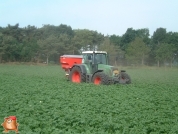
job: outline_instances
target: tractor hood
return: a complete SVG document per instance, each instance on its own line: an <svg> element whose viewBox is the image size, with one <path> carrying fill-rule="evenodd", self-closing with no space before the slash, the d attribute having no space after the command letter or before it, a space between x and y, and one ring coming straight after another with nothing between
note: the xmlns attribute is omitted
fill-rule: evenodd
<svg viewBox="0 0 178 134"><path fill-rule="evenodd" d="M119 72L118 68L110 65L100 64L98 64L98 70L103 70L105 74L106 74L111 77L116 76L118 76Z"/></svg>

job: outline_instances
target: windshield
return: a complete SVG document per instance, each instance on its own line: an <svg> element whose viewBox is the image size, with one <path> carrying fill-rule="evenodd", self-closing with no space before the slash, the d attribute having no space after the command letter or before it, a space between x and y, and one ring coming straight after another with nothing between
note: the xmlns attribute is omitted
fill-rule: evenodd
<svg viewBox="0 0 178 134"><path fill-rule="evenodd" d="M95 56L96 63L101 64L107 64L106 55L107 54L101 53L96 53Z"/></svg>

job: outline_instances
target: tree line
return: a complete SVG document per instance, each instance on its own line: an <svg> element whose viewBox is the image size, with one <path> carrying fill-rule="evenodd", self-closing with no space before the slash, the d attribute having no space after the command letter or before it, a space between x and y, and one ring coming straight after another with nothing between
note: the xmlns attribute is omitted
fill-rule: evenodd
<svg viewBox="0 0 178 134"><path fill-rule="evenodd" d="M60 24L59 26L49 25L44 25L40 28L33 26L29 25L23 28L19 28L19 24L11 25L8 24L6 27L0 27L0 63L11 62L33 62L37 63L41 62L52 63L58 63L59 56L66 54L81 54L82 51L89 50L101 50L109 52L110 63L118 65L155 65L159 66L166 65L172 66L178 64L178 32L170 32L166 31L166 28L157 28L151 37L149 33L149 29L145 28L139 29L128 28L125 33L121 36L117 35L105 35L96 31L85 29L72 29L72 27L64 24Z"/></svg>

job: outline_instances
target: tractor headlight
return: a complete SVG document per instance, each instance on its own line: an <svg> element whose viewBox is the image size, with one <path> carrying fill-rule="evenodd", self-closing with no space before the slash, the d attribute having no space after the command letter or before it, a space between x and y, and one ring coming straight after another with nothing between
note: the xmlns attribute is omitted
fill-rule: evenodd
<svg viewBox="0 0 178 134"><path fill-rule="evenodd" d="M111 67L112 75L113 77L117 77L119 75L119 71L117 67Z"/></svg>
<svg viewBox="0 0 178 134"><path fill-rule="evenodd" d="M119 75L119 71L117 70L113 70L113 76L115 76L115 77Z"/></svg>

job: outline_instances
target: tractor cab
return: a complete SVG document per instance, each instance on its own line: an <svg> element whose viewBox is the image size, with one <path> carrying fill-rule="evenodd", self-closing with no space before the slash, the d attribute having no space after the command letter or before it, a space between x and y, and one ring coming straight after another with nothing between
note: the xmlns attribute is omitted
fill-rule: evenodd
<svg viewBox="0 0 178 134"><path fill-rule="evenodd" d="M84 51L83 53L82 51L83 58L82 62L83 64L87 64L89 67L91 73L93 73L97 71L98 70L98 66L99 64L108 65L108 61L107 52L103 51Z"/></svg>
<svg viewBox="0 0 178 134"><path fill-rule="evenodd" d="M82 53L83 57L83 61L81 62L86 63L88 63L89 62L93 64L103 64L107 65L108 64L107 53L108 52L102 51L85 51L83 52Z"/></svg>

